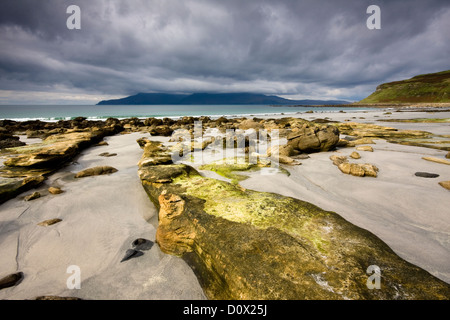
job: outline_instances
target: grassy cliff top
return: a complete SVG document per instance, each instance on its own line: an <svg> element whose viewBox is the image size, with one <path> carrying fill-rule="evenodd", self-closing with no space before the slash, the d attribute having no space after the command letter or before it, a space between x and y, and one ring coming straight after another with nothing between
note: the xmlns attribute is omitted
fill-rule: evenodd
<svg viewBox="0 0 450 320"><path fill-rule="evenodd" d="M419 75L410 79L386 83L382 84L377 87L375 92L368 97L360 101L360 103L415 103L426 102L441 103L450 102L450 70L442 71L443 72Z"/></svg>

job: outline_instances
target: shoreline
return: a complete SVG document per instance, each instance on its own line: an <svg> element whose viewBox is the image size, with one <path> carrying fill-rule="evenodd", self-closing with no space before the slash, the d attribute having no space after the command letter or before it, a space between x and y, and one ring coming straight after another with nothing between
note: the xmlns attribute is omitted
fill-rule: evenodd
<svg viewBox="0 0 450 320"><path fill-rule="evenodd" d="M264 119L268 117L290 116L295 117L311 113L318 113L331 114L339 112L353 112L376 111L383 110L397 112L445 112L450 111L450 103L436 103L402 104L381 103L379 104L365 104L354 103L350 104L330 105L266 105L272 108L287 108L291 110L302 108L307 110L282 112L277 111L271 112L252 112L244 113L204 114L200 115L190 114L179 115L133 116L85 116L81 115L61 117L33 117L19 118L15 117L5 118L1 118L0 121L12 121L21 122L34 121L49 122L70 121L79 118L84 118L89 121L105 121L110 118L121 120L134 119L144 120L149 118L162 119L167 118L175 120L179 120L185 117L195 117L193 118L205 117L216 119L223 117L233 119L245 117L255 117ZM220 108L220 105L215 106ZM126 108L128 105L124 105Z"/></svg>

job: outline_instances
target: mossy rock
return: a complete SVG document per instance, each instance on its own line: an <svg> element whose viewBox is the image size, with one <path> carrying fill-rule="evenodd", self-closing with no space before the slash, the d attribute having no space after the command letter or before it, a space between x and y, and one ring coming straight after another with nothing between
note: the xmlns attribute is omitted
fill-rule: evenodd
<svg viewBox="0 0 450 320"><path fill-rule="evenodd" d="M183 257L191 266L198 277L207 296L212 299L449 299L450 286L422 269L407 262L394 253L386 244L373 234L350 223L334 212L326 211L310 203L276 194L243 189L239 185L204 177L189 165L171 165L141 166L139 173L144 188L159 210L159 224L155 238L163 252ZM369 289L367 285L367 267L377 265L382 271L381 290Z"/></svg>

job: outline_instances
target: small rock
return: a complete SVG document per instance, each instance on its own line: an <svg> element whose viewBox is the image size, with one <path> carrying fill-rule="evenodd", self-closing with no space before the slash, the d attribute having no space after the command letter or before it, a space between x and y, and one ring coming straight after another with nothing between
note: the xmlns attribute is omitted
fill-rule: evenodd
<svg viewBox="0 0 450 320"><path fill-rule="evenodd" d="M450 165L450 161L447 160L434 157L422 157L422 159L429 161L435 162L437 163Z"/></svg>
<svg viewBox="0 0 450 320"><path fill-rule="evenodd" d="M106 141L102 141L98 143L97 142L97 146L105 146L109 145Z"/></svg>
<svg viewBox="0 0 450 320"><path fill-rule="evenodd" d="M345 162L349 162L348 161L346 156L342 156L332 155L331 157L330 155L330 160L332 160L334 165L338 166L339 165Z"/></svg>
<svg viewBox="0 0 450 320"><path fill-rule="evenodd" d="M350 156L351 158L356 159L360 159L361 157L359 153L355 151L351 153Z"/></svg>
<svg viewBox="0 0 450 320"><path fill-rule="evenodd" d="M51 219L43 221L37 224L40 226L48 226L58 223L62 221L61 219L55 218L56 219Z"/></svg>
<svg viewBox="0 0 450 320"><path fill-rule="evenodd" d="M117 155L117 153L113 153L106 152L99 154L99 156L106 157L118 156Z"/></svg>
<svg viewBox="0 0 450 320"><path fill-rule="evenodd" d="M142 238L138 238L132 242L132 246L136 249L134 250L147 250L151 249L154 243L152 241Z"/></svg>
<svg viewBox="0 0 450 320"><path fill-rule="evenodd" d="M11 274L7 276L0 279L0 289L2 289L14 286L18 284L22 280L24 276L22 272L18 272L18 273Z"/></svg>
<svg viewBox="0 0 450 320"><path fill-rule="evenodd" d="M147 240L143 238L139 238L135 240L132 243L132 244L134 247L137 246L141 245L147 242Z"/></svg>
<svg viewBox="0 0 450 320"><path fill-rule="evenodd" d="M445 157L446 158L450 159L450 152L448 152Z"/></svg>
<svg viewBox="0 0 450 320"><path fill-rule="evenodd" d="M141 137L143 138L140 138L136 140L140 147L143 148L144 148L146 144L150 142L151 141L147 138L145 137Z"/></svg>
<svg viewBox="0 0 450 320"><path fill-rule="evenodd" d="M35 192L29 195L25 196L24 200L27 201L35 200L36 199L41 197L41 194L39 192Z"/></svg>
<svg viewBox="0 0 450 320"><path fill-rule="evenodd" d="M424 172L417 172L416 171L415 176L427 178L434 178L439 177L439 174Z"/></svg>
<svg viewBox="0 0 450 320"><path fill-rule="evenodd" d="M140 251L132 249L128 249L125 254L125 255L120 262L123 262L135 257L138 257L144 254Z"/></svg>
<svg viewBox="0 0 450 320"><path fill-rule="evenodd" d="M373 152L373 148L370 146L358 146L360 147L356 147L356 150L360 151L364 151Z"/></svg>
<svg viewBox="0 0 450 320"><path fill-rule="evenodd" d="M365 177L363 176L377 177L377 173L379 170L377 167L371 164L360 164L344 162L338 165L338 168L344 173L356 176Z"/></svg>
<svg viewBox="0 0 450 320"><path fill-rule="evenodd" d="M439 186L440 185L445 188L445 189L450 190L450 181L441 181L443 182L439 182Z"/></svg>
<svg viewBox="0 0 450 320"><path fill-rule="evenodd" d="M51 194L60 194L64 192L64 191L57 187L49 187L48 190Z"/></svg>
<svg viewBox="0 0 450 320"><path fill-rule="evenodd" d="M117 169L109 166L99 166L97 167L89 168L81 171L76 174L75 177L75 178L79 178L91 176L102 175L113 173L118 171Z"/></svg>

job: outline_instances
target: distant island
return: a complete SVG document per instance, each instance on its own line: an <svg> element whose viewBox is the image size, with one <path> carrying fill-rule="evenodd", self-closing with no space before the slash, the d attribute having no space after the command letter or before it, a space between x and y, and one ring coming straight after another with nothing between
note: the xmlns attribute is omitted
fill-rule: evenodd
<svg viewBox="0 0 450 320"><path fill-rule="evenodd" d="M100 101L97 105L335 105L348 104L348 101L338 100L291 100L272 95L268 95L251 93L205 93L183 94L151 93L138 93L138 94L119 99L107 100Z"/></svg>
<svg viewBox="0 0 450 320"><path fill-rule="evenodd" d="M379 85L376 89L376 91L366 98L358 102L364 104L387 103L450 103L450 70L442 71L442 72L418 75L410 79L386 83Z"/></svg>

